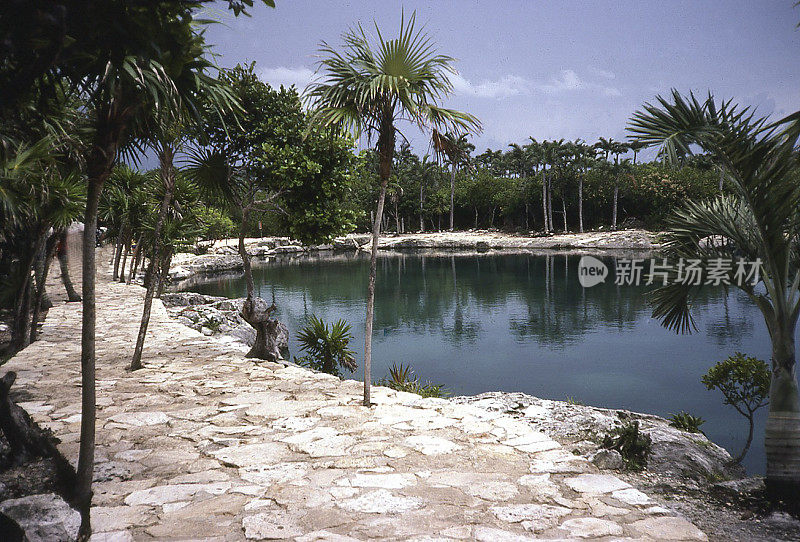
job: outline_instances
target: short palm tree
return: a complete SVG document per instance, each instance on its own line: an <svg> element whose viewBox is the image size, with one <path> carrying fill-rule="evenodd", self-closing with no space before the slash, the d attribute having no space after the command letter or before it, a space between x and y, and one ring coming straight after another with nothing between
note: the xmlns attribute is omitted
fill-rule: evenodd
<svg viewBox="0 0 800 542"><path fill-rule="evenodd" d="M319 64L320 80L311 84L306 92L313 109L311 124L340 127L358 134L365 132L376 139L379 162L380 191L373 225L365 339L364 404L370 405L371 353L377 251L387 186L394 154L398 120L407 120L423 129L455 133L473 132L480 129L480 122L472 115L438 106L438 102L453 91L449 76L454 73L453 58L436 53L431 37L415 29L415 13L407 20L402 18L398 38L386 40L376 26L377 39L371 41L361 25L345 33L342 53L323 42L321 52L325 57Z"/></svg>
<svg viewBox="0 0 800 542"><path fill-rule="evenodd" d="M800 164L797 149L798 135L797 124L789 124L790 117L776 124L728 101L717 103L711 95L704 101L673 91L670 98L657 97L657 105L646 104L631 120L629 130L634 140L650 146L659 146L663 157L675 162L695 145L708 154L724 169L733 192L706 201L690 202L672 216L666 251L671 258L700 259L706 266L711 259L724 258L761 263L759 276L740 284L732 282L746 293L762 312L769 332L772 346L772 371L770 391L770 406L765 439L767 462L766 482L769 493L778 498L800 494L800 407L795 358L795 335L800 306ZM691 300L699 287L674 282L653 292L654 316L660 318L665 326L680 332L691 331L694 325L690 312Z"/></svg>

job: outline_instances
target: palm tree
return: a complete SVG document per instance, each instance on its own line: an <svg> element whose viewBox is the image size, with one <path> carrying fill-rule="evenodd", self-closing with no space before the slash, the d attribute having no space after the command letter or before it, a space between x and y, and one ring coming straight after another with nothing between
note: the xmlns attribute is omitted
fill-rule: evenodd
<svg viewBox="0 0 800 542"><path fill-rule="evenodd" d="M424 233L424 190L428 179L433 178L436 174L437 166L436 162L430 160L430 156L426 154L423 158L420 164L420 182L419 207L420 233Z"/></svg>
<svg viewBox="0 0 800 542"><path fill-rule="evenodd" d="M313 124L342 127L357 133L367 132L370 137L377 136L380 189L373 225L365 339L364 404L370 406L371 351L377 252L386 193L394 151L397 121L404 118L420 127L443 132L462 133L481 129L479 121L471 115L438 106L438 101L453 91L448 75L454 73L452 57L435 53L431 38L415 28L415 12L408 21L402 16L398 38L385 40L376 25L377 39L373 44L360 24L343 35L344 51L340 53L324 42L320 52L327 57L320 62L318 71L324 72L323 80L311 84L306 92L314 109L311 118Z"/></svg>
<svg viewBox="0 0 800 542"><path fill-rule="evenodd" d="M448 133L443 134L435 130L432 137L433 147L437 154L441 156L445 156L451 167L450 190L449 230L454 231L455 182L457 167L469 164L470 154L475 148L472 144L468 142L466 134L455 135Z"/></svg>
<svg viewBox="0 0 800 542"><path fill-rule="evenodd" d="M666 250L671 257L701 259L706 266L717 257L760 263L760 274L751 281L733 284L745 292L762 312L769 332L772 348L772 368L769 417L767 421L765 445L767 458L766 481L768 492L773 497L795 499L800 492L800 405L796 372L795 336L800 307L800 186L797 182L800 166L797 149L800 112L771 125L766 118L757 118L749 108L742 108L729 101L717 103L711 95L702 102L691 94L686 98L674 89L670 98L658 97L656 105L647 104L630 120L629 131L634 139L649 146L658 146L665 159L676 162L681 154L691 154L691 146L696 145L724 168L733 189L732 194L721 194L707 201L689 202L672 217ZM665 326L680 332L692 331L694 324L690 312L691 298L698 287L674 282L654 292L654 316L660 318Z"/></svg>

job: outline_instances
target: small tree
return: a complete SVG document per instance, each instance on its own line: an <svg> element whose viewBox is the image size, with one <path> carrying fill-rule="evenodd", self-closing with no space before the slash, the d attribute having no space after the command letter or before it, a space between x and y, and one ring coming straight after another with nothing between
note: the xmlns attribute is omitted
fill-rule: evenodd
<svg viewBox="0 0 800 542"><path fill-rule="evenodd" d="M771 376L768 365L762 360L737 352L725 360L719 362L702 377L702 382L709 390L718 389L725 398L725 404L731 405L741 414L748 419L749 425L748 435L744 448L734 461L738 463L742 461L751 444L754 431L754 415L756 411L769 403L770 380Z"/></svg>

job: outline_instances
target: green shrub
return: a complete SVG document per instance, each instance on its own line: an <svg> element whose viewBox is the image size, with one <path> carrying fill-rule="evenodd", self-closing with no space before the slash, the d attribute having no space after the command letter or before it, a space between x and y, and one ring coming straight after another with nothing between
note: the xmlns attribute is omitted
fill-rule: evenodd
<svg viewBox="0 0 800 542"><path fill-rule="evenodd" d="M669 425L686 432L695 433L702 433L700 426L705 423L705 420L698 416L694 416L686 412L682 411L680 413L671 415L671 420Z"/></svg>
<svg viewBox="0 0 800 542"><path fill-rule="evenodd" d="M749 425L748 435L744 448L734 461L740 463L749 449L753 438L754 426L754 412L768 404L771 376L770 368L765 361L753 357L749 357L739 352L716 364L702 378L702 382L708 390L717 389L723 394L726 404L733 406L741 415L748 419Z"/></svg>
<svg viewBox="0 0 800 542"><path fill-rule="evenodd" d="M357 368L353 351L349 349L349 343L352 338L351 327L347 322L341 319L329 326L313 315L309 317L307 325L298 333L297 338L300 345L300 349L306 352L305 356L295 359L297 364L340 377L340 367L352 372Z"/></svg>
<svg viewBox="0 0 800 542"><path fill-rule="evenodd" d="M647 463L647 459L650 453L652 445L652 440L650 436L639 431L639 424L637 420L614 429L611 434L606 435L603 439L601 444L604 448L618 451L624 460L627 469L637 471L644 469Z"/></svg>
<svg viewBox="0 0 800 542"><path fill-rule="evenodd" d="M424 397L434 397L438 398L445 397L449 394L442 385L435 385L428 381L423 383L414 375L414 371L410 366L402 364L393 364L389 369L389 378L384 378L377 381L375 385L385 386L400 391L414 393Z"/></svg>

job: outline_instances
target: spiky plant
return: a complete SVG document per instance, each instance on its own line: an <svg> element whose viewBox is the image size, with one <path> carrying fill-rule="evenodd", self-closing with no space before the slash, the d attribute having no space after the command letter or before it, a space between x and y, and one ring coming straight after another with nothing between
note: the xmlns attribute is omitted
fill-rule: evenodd
<svg viewBox="0 0 800 542"><path fill-rule="evenodd" d="M349 343L352 338L351 327L345 320L341 319L329 325L315 316L311 315L306 326L298 333L297 337L301 350L305 351L312 361L311 366L329 374L339 375L339 368L344 368L353 373L357 367L353 351L349 349Z"/></svg>

